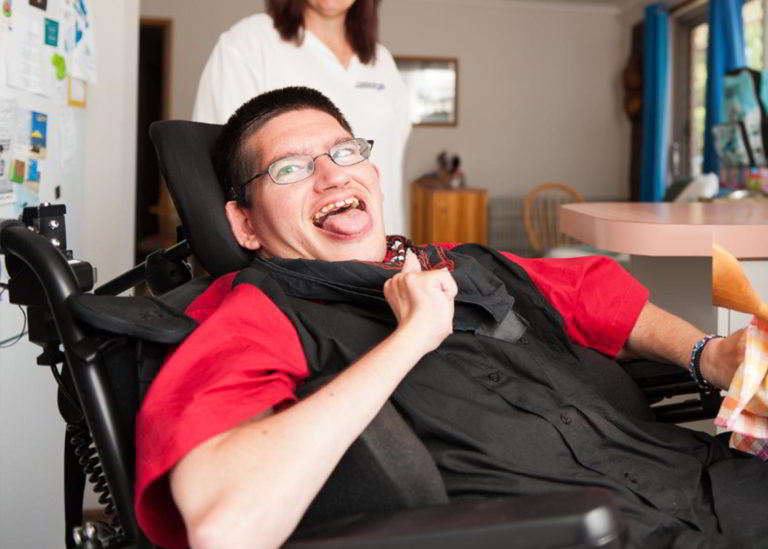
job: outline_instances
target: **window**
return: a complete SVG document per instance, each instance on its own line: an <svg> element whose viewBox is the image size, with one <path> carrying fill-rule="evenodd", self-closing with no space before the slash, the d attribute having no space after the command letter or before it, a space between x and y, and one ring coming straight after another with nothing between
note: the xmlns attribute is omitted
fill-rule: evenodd
<svg viewBox="0 0 768 549"><path fill-rule="evenodd" d="M700 22L701 14L682 23L688 36L687 44L689 53L688 88L689 92L686 130L687 141L685 150L689 151L688 166L688 173L693 176L701 174L703 158L706 105L707 53L709 28L707 22ZM745 54L748 68L762 70L764 65L764 50L765 46L764 19L766 0L745 0L742 10L742 14L744 26Z"/></svg>
<svg viewBox="0 0 768 549"><path fill-rule="evenodd" d="M690 34L690 51L691 51L689 76L690 80L689 114L690 128L689 142L690 158L690 174L694 176L700 175L702 170L704 143L704 133L706 113L707 50L708 38L708 23L701 23L692 28Z"/></svg>

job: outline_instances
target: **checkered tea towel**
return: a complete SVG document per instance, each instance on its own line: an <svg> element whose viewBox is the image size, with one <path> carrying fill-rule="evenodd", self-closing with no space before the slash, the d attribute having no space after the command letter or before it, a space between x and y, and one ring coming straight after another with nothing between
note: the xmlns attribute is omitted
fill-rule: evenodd
<svg viewBox="0 0 768 549"><path fill-rule="evenodd" d="M727 394L720 409L714 424L732 431L730 447L754 454L764 460L768 460L768 375L768 322L754 317L747 328L747 336L745 360L738 368L733 378Z"/></svg>

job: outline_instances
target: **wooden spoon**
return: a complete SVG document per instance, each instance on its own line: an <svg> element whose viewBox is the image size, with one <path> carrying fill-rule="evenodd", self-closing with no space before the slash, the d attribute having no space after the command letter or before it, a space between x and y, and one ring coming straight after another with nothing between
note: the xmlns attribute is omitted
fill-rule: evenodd
<svg viewBox="0 0 768 549"><path fill-rule="evenodd" d="M768 321L768 304L763 301L751 286L740 263L733 255L717 244L713 243L713 254L712 267L713 271L712 288L712 299L713 305L727 308L754 315L765 321Z"/></svg>

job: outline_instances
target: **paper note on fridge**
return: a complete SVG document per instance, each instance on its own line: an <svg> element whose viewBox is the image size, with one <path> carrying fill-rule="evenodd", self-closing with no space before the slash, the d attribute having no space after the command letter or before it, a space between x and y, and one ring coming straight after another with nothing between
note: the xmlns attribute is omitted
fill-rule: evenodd
<svg viewBox="0 0 768 549"><path fill-rule="evenodd" d="M14 15L13 29L8 38L8 47L6 67L7 73L7 83L12 87L50 97L53 93L53 85L54 75L50 65L48 50L45 46L44 24L41 19L28 16L20 12Z"/></svg>

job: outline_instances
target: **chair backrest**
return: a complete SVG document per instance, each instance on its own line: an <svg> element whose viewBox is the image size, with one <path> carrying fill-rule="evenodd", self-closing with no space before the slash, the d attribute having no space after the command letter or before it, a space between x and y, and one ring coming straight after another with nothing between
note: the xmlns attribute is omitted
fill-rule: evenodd
<svg viewBox="0 0 768 549"><path fill-rule="evenodd" d="M560 232L559 216L560 205L584 201L583 197L574 189L567 184L554 182L547 182L539 185L530 190L524 197L522 215L524 227L531 247L535 252L539 252L556 247L574 244L576 241Z"/></svg>
<svg viewBox="0 0 768 549"><path fill-rule="evenodd" d="M157 151L160 169L180 217L185 235L193 252L206 271L216 276L244 268L250 261L252 255L238 245L232 234L224 209L226 199L216 177L210 157L211 150L221 130L221 126L187 121L162 121L153 123L150 128L150 135Z"/></svg>

